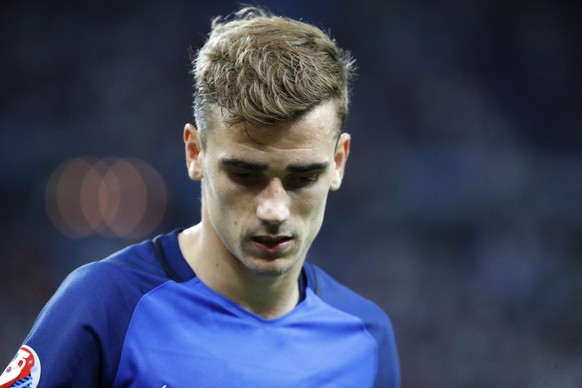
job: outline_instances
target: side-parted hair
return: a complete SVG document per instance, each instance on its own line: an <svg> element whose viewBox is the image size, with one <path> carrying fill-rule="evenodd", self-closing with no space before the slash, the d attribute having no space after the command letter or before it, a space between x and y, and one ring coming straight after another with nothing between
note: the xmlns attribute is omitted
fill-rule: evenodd
<svg viewBox="0 0 582 388"><path fill-rule="evenodd" d="M218 17L214 19L206 42L192 60L195 85L193 107L196 124L204 140L212 108L220 107L225 125L233 125L244 122L254 125L271 125L288 122L297 118L312 108L328 100L333 100L337 103L340 126L338 132L342 129L348 112L350 83L355 67L350 53L339 48L331 37L320 29L310 24L285 17L273 15L258 7L245 7L225 18Z"/></svg>

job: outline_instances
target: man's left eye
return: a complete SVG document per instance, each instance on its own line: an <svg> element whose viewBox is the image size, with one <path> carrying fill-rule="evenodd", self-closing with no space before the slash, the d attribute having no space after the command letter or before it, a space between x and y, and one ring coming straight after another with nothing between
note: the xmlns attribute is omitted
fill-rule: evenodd
<svg viewBox="0 0 582 388"><path fill-rule="evenodd" d="M294 175L290 176L285 179L285 187L290 190L298 189L309 186L317 182L319 178L319 173L313 173L311 174L306 174Z"/></svg>

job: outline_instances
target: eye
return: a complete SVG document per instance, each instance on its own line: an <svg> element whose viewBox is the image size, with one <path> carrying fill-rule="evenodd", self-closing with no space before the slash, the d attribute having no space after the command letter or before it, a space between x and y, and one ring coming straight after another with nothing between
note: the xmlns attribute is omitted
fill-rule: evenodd
<svg viewBox="0 0 582 388"><path fill-rule="evenodd" d="M230 179L234 182L241 185L248 186L255 185L259 183L262 178L262 174L255 172L244 170L228 170L227 173Z"/></svg>
<svg viewBox="0 0 582 388"><path fill-rule="evenodd" d="M314 184L318 181L320 176L320 172L311 172L309 173L305 173L289 175L285 180L285 187L289 190L297 190L303 188L308 187Z"/></svg>

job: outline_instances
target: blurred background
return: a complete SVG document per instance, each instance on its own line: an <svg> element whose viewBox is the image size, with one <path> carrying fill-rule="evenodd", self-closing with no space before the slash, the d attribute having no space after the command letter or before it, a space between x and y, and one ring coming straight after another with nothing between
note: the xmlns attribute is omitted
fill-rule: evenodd
<svg viewBox="0 0 582 388"><path fill-rule="evenodd" d="M261 1L271 11L315 23L329 32L357 58L359 68L347 130L353 135L353 148L342 190L331 194L326 221L311 253L311 260L360 293L381 305L393 320L399 349L403 387L575 387L582 383L582 144L580 4L550 0L528 1L448 0L436 2L406 1L293 1ZM235 11L236 1L138 1L56 2L3 0L0 6L0 242L0 364L7 365L29 330L37 314L67 274L80 265L104 257L128 244L197 222L199 215L199 186L187 178L183 154L182 129L191 120L191 82L188 53L202 45L212 17Z"/></svg>

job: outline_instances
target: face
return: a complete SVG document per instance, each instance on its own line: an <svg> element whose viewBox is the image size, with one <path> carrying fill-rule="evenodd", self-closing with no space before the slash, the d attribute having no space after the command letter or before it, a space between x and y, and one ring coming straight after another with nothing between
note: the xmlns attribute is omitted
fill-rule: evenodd
<svg viewBox="0 0 582 388"><path fill-rule="evenodd" d="M260 275L273 276L284 274L293 269L298 273L309 248L321 227L328 192L339 188L349 150L350 138L348 134L343 134L338 138L336 130L338 122L335 104L329 102L312 109L297 120L280 126L253 126L246 124L225 127L217 110L207 135L206 144L202 149L198 132L191 126L187 126L185 132L189 173L192 179L202 179L202 225L208 236L204 243L214 244L211 251L233 262L238 269Z"/></svg>

